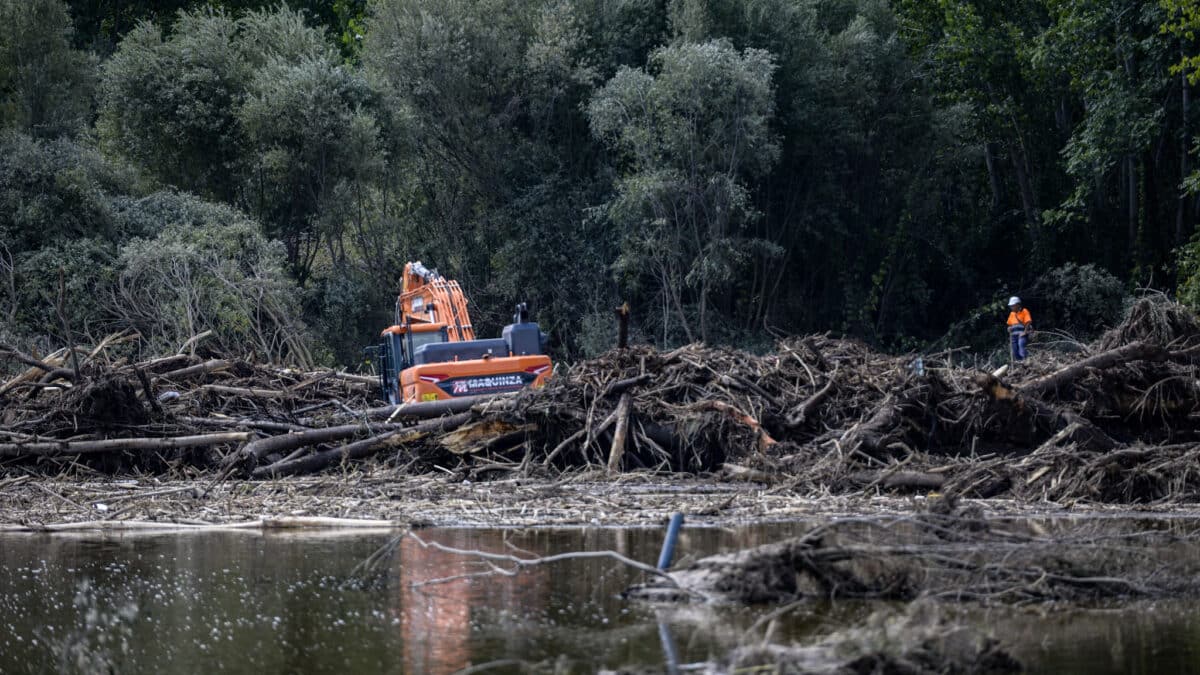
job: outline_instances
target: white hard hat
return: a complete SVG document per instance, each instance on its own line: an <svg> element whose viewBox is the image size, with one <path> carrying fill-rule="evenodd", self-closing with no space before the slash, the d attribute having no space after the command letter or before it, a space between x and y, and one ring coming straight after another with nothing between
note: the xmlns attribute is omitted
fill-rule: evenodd
<svg viewBox="0 0 1200 675"><path fill-rule="evenodd" d="M1021 304L1021 299L1017 296L1013 296L1009 298L1008 305L1010 307Z"/></svg>

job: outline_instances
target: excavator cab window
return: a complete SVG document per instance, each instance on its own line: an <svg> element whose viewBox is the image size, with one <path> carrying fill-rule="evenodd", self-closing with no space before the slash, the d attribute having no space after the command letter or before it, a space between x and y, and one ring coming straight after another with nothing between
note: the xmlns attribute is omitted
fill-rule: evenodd
<svg viewBox="0 0 1200 675"><path fill-rule="evenodd" d="M405 360L407 367L412 365L415 359L417 349L425 345L445 342L448 340L447 329L443 326L434 328L429 326L421 326L410 324L406 336L407 340Z"/></svg>
<svg viewBox="0 0 1200 675"><path fill-rule="evenodd" d="M447 337L446 328L435 331L419 332L415 331L411 332L411 343L412 354L418 348L427 344L447 342Z"/></svg>

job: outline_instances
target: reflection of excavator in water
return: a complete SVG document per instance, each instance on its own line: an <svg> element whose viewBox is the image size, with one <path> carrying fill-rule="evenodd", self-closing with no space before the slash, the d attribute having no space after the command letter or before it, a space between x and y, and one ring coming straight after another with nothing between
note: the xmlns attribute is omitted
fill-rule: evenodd
<svg viewBox="0 0 1200 675"><path fill-rule="evenodd" d="M543 352L546 338L537 325L527 321L525 304L519 304L512 323L504 328L501 338L476 340L467 309L467 301L458 283L447 279L418 262L410 262L405 267L395 311L395 324L382 332L383 343L367 350L378 362L384 396L392 403L430 401L455 397L493 394L515 391L528 386L541 386L550 375L552 362Z"/></svg>

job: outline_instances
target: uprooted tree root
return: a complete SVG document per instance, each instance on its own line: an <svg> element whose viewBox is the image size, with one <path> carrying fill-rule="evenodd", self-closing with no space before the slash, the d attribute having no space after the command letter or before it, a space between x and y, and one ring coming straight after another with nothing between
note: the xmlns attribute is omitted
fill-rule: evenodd
<svg viewBox="0 0 1200 675"><path fill-rule="evenodd" d="M1010 372L980 372L954 350L915 359L878 354L859 342L822 336L785 340L767 356L694 345L666 352L634 347L560 369L545 388L500 397L374 407L374 378L331 371L302 372L226 359L178 355L133 363L108 357L107 350L136 336L114 336L91 350L76 350L77 372L65 350L41 359L0 344L0 355L28 368L0 385L0 456L8 467L55 469L81 463L108 471L171 471L191 475L217 469L231 475L265 478L319 472L378 455L412 472L447 471L472 480L520 476L551 476L581 468L707 473L761 481L802 493L945 490L963 496L1135 503L1200 501L1200 379L1200 324L1193 313L1158 296L1136 302L1125 322L1079 354L1043 352Z"/></svg>

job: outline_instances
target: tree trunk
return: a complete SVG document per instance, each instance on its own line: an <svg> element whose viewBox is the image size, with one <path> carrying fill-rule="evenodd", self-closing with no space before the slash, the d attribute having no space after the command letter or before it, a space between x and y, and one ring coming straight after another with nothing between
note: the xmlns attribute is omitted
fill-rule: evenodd
<svg viewBox="0 0 1200 675"><path fill-rule="evenodd" d="M996 164L997 160L996 155L996 143L989 142L984 144L986 169L987 168L992 195L991 210L995 213L1002 207L1003 201L1003 196L1002 185Z"/></svg>
<svg viewBox="0 0 1200 675"><path fill-rule="evenodd" d="M1190 90L1187 73L1183 71L1180 75L1181 105L1181 121L1179 134L1180 182L1178 193L1175 223L1174 244L1178 246L1184 243L1190 234L1192 230L1188 210L1188 195L1183 186L1187 179L1190 171L1189 162L1190 143L1189 126L1190 100Z"/></svg>
<svg viewBox="0 0 1200 675"><path fill-rule="evenodd" d="M1037 202L1028 169L1027 160L1019 139L1012 146L1012 161L1018 181L1018 185L1021 197L1023 210L1027 223L1032 228L1036 228L1039 222Z"/></svg>

